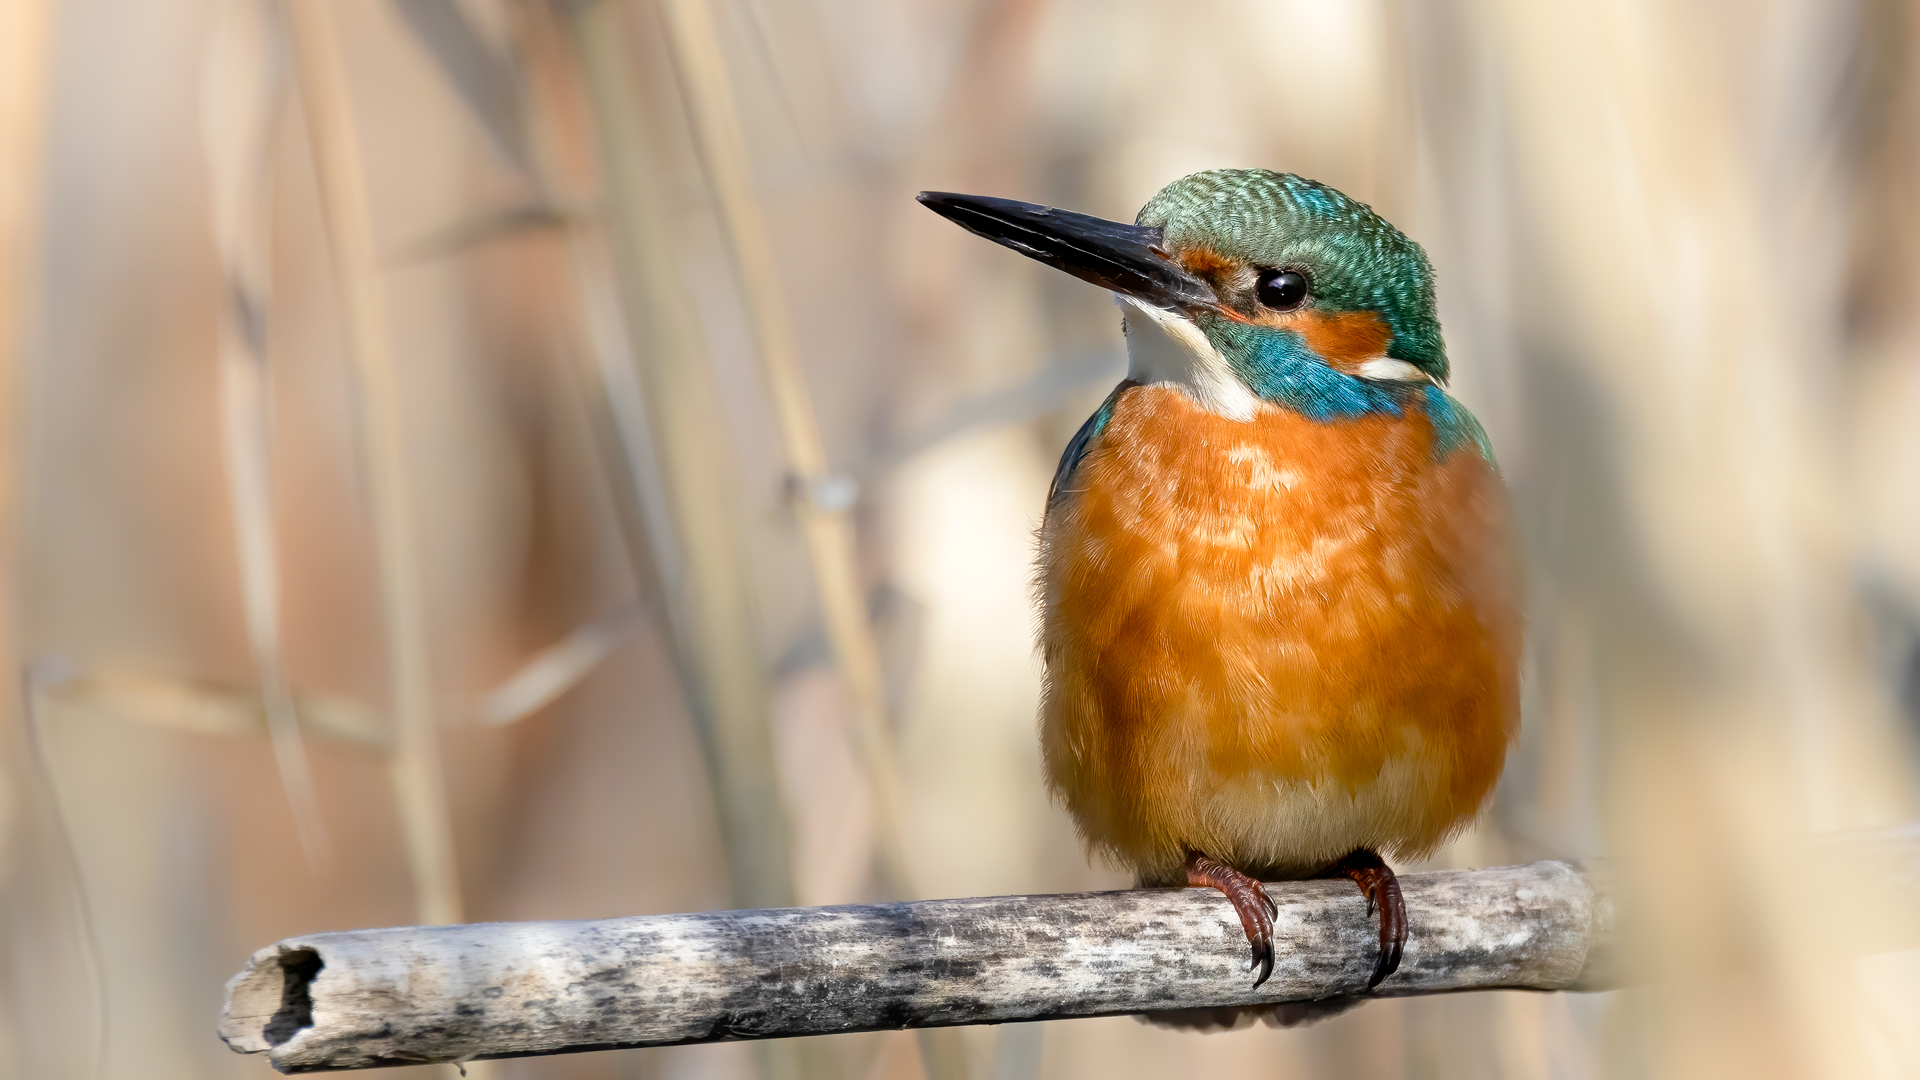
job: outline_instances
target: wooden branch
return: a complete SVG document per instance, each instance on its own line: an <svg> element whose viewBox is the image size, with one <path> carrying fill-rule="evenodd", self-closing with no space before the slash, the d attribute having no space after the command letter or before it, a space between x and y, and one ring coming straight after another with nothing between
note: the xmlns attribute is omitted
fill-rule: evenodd
<svg viewBox="0 0 1920 1080"><path fill-rule="evenodd" d="M327 933L289 939L258 951L230 984L219 1033L236 1052L265 1054L284 1073L731 1040L1111 1015L1160 1010L1316 1000L1361 992L1375 959L1376 929L1357 890L1342 880L1269 885L1277 905L1275 970L1268 984L1252 990L1248 946L1229 904L1214 890L1152 890L672 915L575 922L487 924ZM1412 930L1403 965L1377 992L1389 996L1486 989L1597 990L1627 985L1608 874L1603 863L1543 862L1496 869L1408 874L1401 878ZM1920 831L1873 835L1865 848L1891 888L1920 900Z"/></svg>
<svg viewBox="0 0 1920 1080"><path fill-rule="evenodd" d="M292 938L258 951L230 985L220 1033L238 1052L265 1053L286 1072L452 1061L621 1047L1130 1013L1148 1010L1315 999L1361 991L1374 962L1377 933L1354 886L1332 881L1274 885L1276 964L1271 981L1254 992L1245 938L1226 899L1213 890L1154 890L674 915L603 920L370 930ZM1492 870L1415 874L1402 877L1413 932L1402 968L1380 989L1391 994L1504 987L1584 989L1603 984L1613 914L1590 866L1547 862Z"/></svg>

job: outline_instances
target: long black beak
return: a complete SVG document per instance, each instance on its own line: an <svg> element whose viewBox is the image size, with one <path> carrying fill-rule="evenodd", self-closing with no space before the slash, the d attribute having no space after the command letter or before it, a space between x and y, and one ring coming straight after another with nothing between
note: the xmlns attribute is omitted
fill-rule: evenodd
<svg viewBox="0 0 1920 1080"><path fill-rule="evenodd" d="M1015 200L941 192L921 192L917 201L967 230L1096 285L1158 307L1186 311L1217 304L1211 285L1180 268L1164 253L1161 229L1132 225Z"/></svg>

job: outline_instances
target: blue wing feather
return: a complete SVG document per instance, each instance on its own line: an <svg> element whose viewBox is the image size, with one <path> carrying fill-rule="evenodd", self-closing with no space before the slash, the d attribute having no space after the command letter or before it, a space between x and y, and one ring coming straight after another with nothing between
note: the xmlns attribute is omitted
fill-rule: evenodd
<svg viewBox="0 0 1920 1080"><path fill-rule="evenodd" d="M1108 396L1097 410L1081 425L1064 450L1050 487L1046 505L1049 512L1063 494L1071 490L1068 486L1074 471L1089 450L1094 439L1104 432L1110 422L1115 406L1122 392L1139 384L1128 380L1120 383Z"/></svg>

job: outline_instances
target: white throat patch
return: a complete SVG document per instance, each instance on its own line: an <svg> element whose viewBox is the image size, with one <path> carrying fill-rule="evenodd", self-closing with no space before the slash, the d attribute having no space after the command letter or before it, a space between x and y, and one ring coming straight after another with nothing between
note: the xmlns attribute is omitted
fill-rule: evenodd
<svg viewBox="0 0 1920 1080"><path fill-rule="evenodd" d="M1262 402L1241 380L1193 322L1179 314L1115 294L1125 310L1129 362L1128 379L1143 385L1161 384L1174 386L1212 413L1241 422L1253 420Z"/></svg>
<svg viewBox="0 0 1920 1080"><path fill-rule="evenodd" d="M1364 361L1358 366L1357 373L1364 378L1387 381L1432 382L1431 378L1426 372L1409 362L1383 357L1376 357Z"/></svg>

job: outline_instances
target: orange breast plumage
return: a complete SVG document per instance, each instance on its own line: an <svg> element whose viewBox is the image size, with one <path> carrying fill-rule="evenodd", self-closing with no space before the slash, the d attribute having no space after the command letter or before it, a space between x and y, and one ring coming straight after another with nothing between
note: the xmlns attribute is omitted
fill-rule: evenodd
<svg viewBox="0 0 1920 1080"><path fill-rule="evenodd" d="M1413 859L1429 852L1473 818L1491 793L1518 722L1519 619L1503 482L1470 442L1439 457L1435 427L1419 407L1327 423L1268 405L1247 422L1214 415L1173 387L1148 385L1123 389L1047 515L1040 553L1045 681L1041 727L1047 779L1090 845L1136 870L1145 884L1182 884L1185 852L1195 849L1262 877L1304 877L1360 847Z"/></svg>

